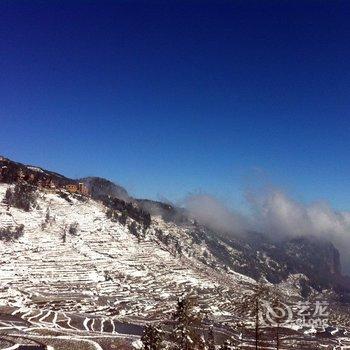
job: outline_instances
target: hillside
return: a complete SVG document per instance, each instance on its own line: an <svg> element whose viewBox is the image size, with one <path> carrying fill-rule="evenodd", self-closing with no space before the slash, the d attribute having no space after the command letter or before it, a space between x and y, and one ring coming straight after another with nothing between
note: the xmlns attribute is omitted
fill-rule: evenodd
<svg viewBox="0 0 350 350"><path fill-rule="evenodd" d="M348 291L347 278L342 276L338 253L331 243L310 238L290 239L283 242L273 242L260 233L248 232L245 237L223 236L200 225L186 215L185 211L163 203L133 199L123 191L102 180L72 180L58 174L6 160L0 166L6 166L8 176L0 184L0 201L6 196L6 192L18 182L16 175L19 170L25 173L24 183L34 171L38 180L46 177L55 182L55 188L39 188L35 179L31 181L37 202L28 211L0 202L0 229L4 233L0 242L1 255L0 260L0 309L2 313L0 330L8 329L19 338L26 336L55 346L55 338L64 342L81 342L81 348L98 347L109 349L121 339L130 344L140 336L144 325L155 322L168 322L176 306L177 299L186 292L197 296L199 306L206 315L206 322L214 324L218 338L236 335L235 326L241 314L238 310L242 302L256 287L259 279L270 285L275 284L290 304L320 296L332 301L335 307ZM89 181L103 189L86 196L76 193L68 193L64 185L81 181ZM305 329L290 330L285 335L290 344L304 338L314 345L316 340L304 334ZM345 339L328 337L317 340L317 344L338 344ZM44 329L48 337L43 338ZM247 346L251 340L248 335Z"/></svg>

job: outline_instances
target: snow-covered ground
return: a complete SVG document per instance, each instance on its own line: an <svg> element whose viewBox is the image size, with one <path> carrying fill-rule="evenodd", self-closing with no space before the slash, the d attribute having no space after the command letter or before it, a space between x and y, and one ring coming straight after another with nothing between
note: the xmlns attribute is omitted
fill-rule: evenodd
<svg viewBox="0 0 350 350"><path fill-rule="evenodd" d="M217 296L226 291L227 286L220 283L220 279L208 268L194 259L174 256L152 238L153 224L144 239L139 242L135 236L131 235L127 227L106 218L106 209L102 204L90 199L84 201L71 197L72 204L54 193L40 192L37 208L27 212L0 203L0 227L13 227L24 224L24 236L12 242L0 241L0 270L1 284L0 303L17 307L48 310L53 309L81 313L92 312L96 315L117 317L124 319L161 319L174 308L176 300L183 291L196 290L208 308L215 308L217 314L228 314L227 302ZM234 274L227 279L231 286L251 282L248 277ZM72 235L67 232L71 223L78 223L77 235ZM167 225L158 218L155 222L156 227L161 227L167 233ZM0 184L0 200L4 196L8 185ZM64 231L67 237L64 242Z"/></svg>
<svg viewBox="0 0 350 350"><path fill-rule="evenodd" d="M107 218L105 206L91 199L69 196L70 202L55 193L39 192L38 207L28 212L7 206L1 202L9 185L0 184L0 228L15 227L24 224L24 235L15 241L0 241L0 308L7 308L12 315L26 322L0 320L0 330L7 329L28 332L39 328L57 332L62 336L87 337L94 344L92 336L124 337L128 334L136 339L142 331L139 326L151 321L168 319L176 304L176 300L185 290L197 293L202 310L213 316L216 322L229 321L235 318L234 306L236 301L249 290L255 281L248 277L230 270L220 272L188 254L176 255L155 238L155 230L160 229L167 235L186 240L186 228L165 222L159 217L154 217L145 237L139 240L124 226ZM286 294L295 295L292 278L283 284ZM69 226L77 223L77 234L69 234ZM193 250L200 251L205 247L197 246Z"/></svg>

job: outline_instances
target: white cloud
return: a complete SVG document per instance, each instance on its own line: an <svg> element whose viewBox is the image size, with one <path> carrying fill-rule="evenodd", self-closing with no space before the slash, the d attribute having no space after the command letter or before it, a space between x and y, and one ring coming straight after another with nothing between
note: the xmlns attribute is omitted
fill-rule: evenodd
<svg viewBox="0 0 350 350"><path fill-rule="evenodd" d="M249 193L247 198L251 208L251 215L246 217L235 211L230 210L221 202L213 196L207 195L192 195L187 197L185 201L185 206L190 212L199 222L208 226L217 231L225 233L241 233L248 229L254 229L269 235L275 239L281 239L296 236L313 236L330 240L339 250L341 254L343 266L346 271L350 272L350 212L346 211L336 211L325 201L316 202L311 204L307 204L294 200L283 191L276 189L263 190L263 194L255 194Z"/></svg>

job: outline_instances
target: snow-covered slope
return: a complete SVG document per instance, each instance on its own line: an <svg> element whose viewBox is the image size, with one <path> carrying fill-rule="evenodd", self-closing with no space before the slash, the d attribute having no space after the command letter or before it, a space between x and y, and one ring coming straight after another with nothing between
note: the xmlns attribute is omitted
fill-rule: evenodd
<svg viewBox="0 0 350 350"><path fill-rule="evenodd" d="M129 232L128 227L107 218L105 206L94 200L70 196L71 203L54 193L39 192L38 207L28 212L0 204L0 227L13 227L24 224L24 235L17 240L11 241L0 241L1 303L6 304L12 294L21 295L23 306L33 307L58 308L68 311L91 312L109 315L129 316L135 318L154 319L159 318L173 308L175 300L184 290L195 289L201 297L203 305L219 314L230 314L230 306L226 298L222 297L229 289L248 287L254 280L234 272L224 276L197 260L186 256L175 255L155 239L154 231L161 228L167 234L178 235L182 232L173 225L167 224L160 218L155 218L145 236L140 240ZM4 197L8 185L0 183L0 199ZM69 234L69 226L77 222L77 233ZM17 298L16 305L20 305Z"/></svg>
<svg viewBox="0 0 350 350"><path fill-rule="evenodd" d="M6 233L6 239L0 239L0 330L11 330L5 335L0 336L2 342L13 341L12 337L26 341L44 341L52 345L60 339L67 344L86 343L86 349L101 349L100 343L116 344L116 339L131 337L131 342L142 332L141 325L151 322L168 320L176 305L176 299L185 292L191 292L197 296L201 309L215 325L215 332L224 336L231 336L238 319L237 307L241 306L243 297L250 293L257 283L252 277L258 270L263 279L278 274L280 291L284 294L284 301L294 305L300 300L306 285L312 293L310 279L301 272L310 259L297 265L292 258L291 263L281 264L287 255L282 254L283 260L275 254L277 247L265 241L259 244L220 236L190 220L166 220L160 215L149 216L138 207L138 202L126 203L117 199L101 201L60 190L36 189L37 203L30 211L25 211L2 202L8 189L13 188L13 184L0 183L0 231ZM297 242L287 246L289 251L301 250L305 242ZM290 330L289 341L305 337L303 333ZM325 253L332 257L333 251L326 245ZM41 330L55 332L45 336L40 335ZM22 227L17 237L10 236Z"/></svg>

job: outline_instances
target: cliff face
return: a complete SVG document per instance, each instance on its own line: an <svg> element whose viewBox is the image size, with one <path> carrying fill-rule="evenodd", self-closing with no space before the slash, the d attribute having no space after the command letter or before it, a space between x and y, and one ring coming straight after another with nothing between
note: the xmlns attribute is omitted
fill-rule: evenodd
<svg viewBox="0 0 350 350"><path fill-rule="evenodd" d="M235 237L222 237L204 228L197 228L188 231L192 232L193 241L198 240L205 243L206 247L217 264L225 266L233 270L256 279L264 278L273 283L279 283L288 278L288 276L295 274L302 274L306 276L309 282L310 287L320 290L324 288L333 288L344 291L350 291L350 285L347 281L347 277L342 276L341 271L340 255L338 251L331 242L312 237L306 237L292 238L277 242L272 241L262 234L256 233L249 233L245 236Z"/></svg>
<svg viewBox="0 0 350 350"><path fill-rule="evenodd" d="M289 240L285 245L285 253L288 259L289 265L289 271L293 272L297 270L302 271L307 276L308 276L313 286L320 287L331 285L337 287L339 278L341 275L341 268L339 252L330 242L318 239L314 237L303 237Z"/></svg>
<svg viewBox="0 0 350 350"><path fill-rule="evenodd" d="M299 265L311 271L318 272L325 276L333 276L341 274L341 269L339 253L332 243L312 237L302 237L300 238L294 238L286 242L285 251L287 255L291 260L295 266Z"/></svg>

